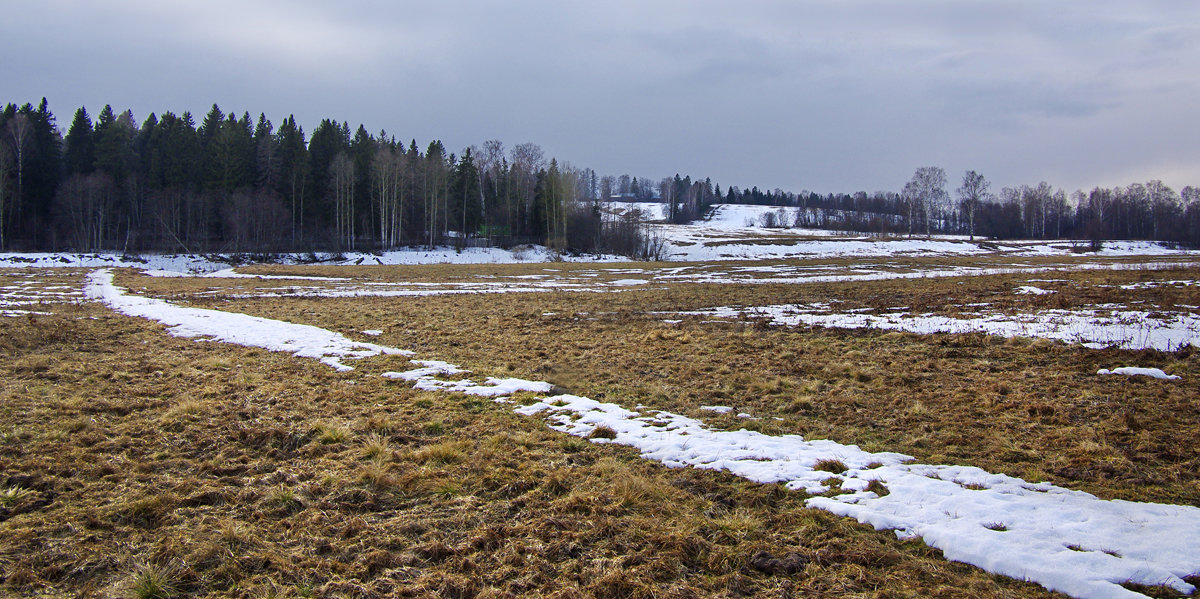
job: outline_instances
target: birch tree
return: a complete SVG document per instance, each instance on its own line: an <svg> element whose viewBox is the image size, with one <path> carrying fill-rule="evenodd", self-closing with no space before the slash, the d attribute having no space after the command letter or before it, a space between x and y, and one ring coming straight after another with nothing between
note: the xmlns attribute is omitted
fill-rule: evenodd
<svg viewBox="0 0 1200 599"><path fill-rule="evenodd" d="M956 190L959 200L962 213L967 220L970 239L973 241L975 232L975 217L981 203L990 199L991 195L989 191L990 184L984 176L973 170L968 170L964 175L962 186Z"/></svg>

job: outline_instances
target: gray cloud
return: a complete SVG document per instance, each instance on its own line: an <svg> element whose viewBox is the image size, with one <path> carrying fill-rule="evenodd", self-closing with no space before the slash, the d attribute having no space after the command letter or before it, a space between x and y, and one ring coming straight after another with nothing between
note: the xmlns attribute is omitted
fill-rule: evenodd
<svg viewBox="0 0 1200 599"><path fill-rule="evenodd" d="M1001 185L1046 181L1068 188L1160 178L1177 187L1200 183L1200 119L1196 115L1200 66L1200 4L1175 2L1013 1L762 0L738 3L703 0L580 2L460 0L436 3L365 1L343 3L217 0L203 4L125 0L104 3L44 0L8 14L0 26L6 101L35 101L45 95L63 122L82 104L95 115L103 104L132 108L139 120L152 111L204 112L214 100L227 110L262 112L277 122L291 112L309 129L327 116L425 142L438 136L454 151L489 138L540 143L552 154L608 174L711 176L722 184L830 191L898 189L917 166L940 164L952 174L976 168Z"/></svg>

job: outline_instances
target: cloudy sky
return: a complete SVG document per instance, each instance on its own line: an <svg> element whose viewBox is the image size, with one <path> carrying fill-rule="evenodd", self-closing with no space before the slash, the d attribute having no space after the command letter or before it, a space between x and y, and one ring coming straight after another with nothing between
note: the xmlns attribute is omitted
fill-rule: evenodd
<svg viewBox="0 0 1200 599"><path fill-rule="evenodd" d="M199 119L214 101L226 111L264 113L277 124L290 113L309 131L325 117L425 143L439 137L452 152L494 137L510 146L529 140L576 166L654 178L680 173L731 185L818 191L898 190L920 165L944 166L954 187L966 168L981 171L996 187L1045 181L1068 190L1159 179L1173 186L1200 185L1200 1L991 0L589 0L299 1L39 0L7 13L0 23L0 102L35 102L45 95L63 128L81 104L95 117L104 104L131 109L139 122L152 112L191 110Z"/></svg>

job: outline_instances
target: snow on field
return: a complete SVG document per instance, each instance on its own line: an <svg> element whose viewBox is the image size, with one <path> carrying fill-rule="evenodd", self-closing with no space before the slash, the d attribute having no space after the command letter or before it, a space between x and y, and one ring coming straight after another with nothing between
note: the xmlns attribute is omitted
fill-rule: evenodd
<svg viewBox="0 0 1200 599"><path fill-rule="evenodd" d="M130 256L114 253L0 253L0 267L66 267L85 268L108 267L129 267L178 273L205 273L227 268L228 264L201 255L193 254Z"/></svg>
<svg viewBox="0 0 1200 599"><path fill-rule="evenodd" d="M986 268L966 266L954 266L886 264L852 267L838 265L774 264L751 266L715 262L707 264L672 266L658 265L650 268L608 267L566 270L546 268L544 273L512 276L478 275L471 281L431 282L402 281L382 282L362 282L335 277L308 277L314 284L241 290L230 297L247 298L278 297L399 297L489 293L519 293L561 291L592 292L616 292L643 285L674 283L761 284L794 284L930 278L1095 270L1149 270L1194 267L1196 263L1180 262L1154 262L1146 264L1106 263L1012 265ZM294 277L273 276L266 279L289 279Z"/></svg>
<svg viewBox="0 0 1200 599"><path fill-rule="evenodd" d="M804 325L831 328L870 328L902 331L921 334L949 333L956 334L976 332L1006 337L1034 337L1082 344L1090 348L1151 349L1162 351L1174 351L1188 345L1200 346L1200 316L1187 313L1167 314L1155 311L1121 309L1114 307L1097 307L1093 309L1049 309L1030 314L1015 314L978 312L975 317L957 317L932 314L912 314L906 311L877 314L854 312L832 312L826 304L785 304L744 308L723 307L672 314L724 319L761 318L776 326L795 326Z"/></svg>
<svg viewBox="0 0 1200 599"><path fill-rule="evenodd" d="M1130 367L1120 367L1113 369L1101 369L1096 373L1099 375L1114 375L1137 376L1148 376L1154 378L1165 380L1179 380L1181 377L1177 375L1169 375L1160 369L1156 368Z"/></svg>
<svg viewBox="0 0 1200 599"><path fill-rule="evenodd" d="M1145 597L1120 585L1124 583L1169 587L1183 594L1195 591L1183 578L1200 573L1200 507L1101 500L1089 494L963 466L912 465L910 456L888 452L872 452L826 440L806 440L798 435L772 436L750 431L714 431L692 418L661 411L639 412L577 396L557 395L517 409L520 414L544 416L553 429L587 438L602 425L615 433L613 438L591 439L636 447L646 457L670 466L725 470L754 481L786 484L789 488L824 495L808 498L807 505L854 518L877 528L894 530L901 538L916 537L941 550L947 558L973 564L984 570L1030 581L1080 598L1109 599ZM403 350L351 341L340 334L315 327L233 313L182 307L165 301L130 295L113 285L111 271L101 270L88 276L87 295L124 314L152 319L167 324L171 333L281 351L318 359L340 370L349 369L338 360L384 354L412 354ZM482 385L467 378L447 381L438 377L466 374L460 367L442 361L414 361L417 369L383 375L429 390L458 392L497 398L518 391L551 392L549 382L489 378Z"/></svg>
<svg viewBox="0 0 1200 599"><path fill-rule="evenodd" d="M384 354L412 354L406 351L374 344L353 341L338 333L312 326L291 323L241 314L178 306L162 300L130 295L114 285L112 270L98 270L88 275L85 293L88 298L98 300L119 313L154 320L167 326L172 335L182 337L194 337L277 351L289 352L300 357L314 358L340 371L348 371L353 369L342 363L342 359L355 359Z"/></svg>
<svg viewBox="0 0 1200 599"><path fill-rule="evenodd" d="M501 264L560 261L577 262L607 262L629 260L618 256L577 256L561 255L541 246L520 246L512 249L494 248L465 248L441 247L433 249L415 248L376 253L348 252L337 254L284 254L271 262L276 264L377 265L464 264ZM40 267L87 268L118 267L140 268L152 276L171 277L204 274L220 277L318 279L322 277L287 277L239 274L230 265L237 262L237 256L229 255L167 254L127 255L116 253L0 253L0 268Z"/></svg>
<svg viewBox="0 0 1200 599"><path fill-rule="evenodd" d="M1119 585L1125 581L1150 586L1164 585L1186 594L1195 589L1182 579L1200 572L1200 507L1102 500L1089 494L988 472L972 467L907 464L911 457L889 452L874 453L828 441L808 441L797 435L770 436L751 431L712 431L695 419L665 412L643 414L583 397L560 395L516 410L522 414L548 416L551 428L586 438L601 426L616 432L615 439L592 439L636 447L646 457L673 467L687 466L727 471L760 483L785 483L790 488L821 494L833 486L848 493L809 498L807 505L854 518L877 528L895 530L900 538L918 537L950 558L1078 597L1099 599L1145 597Z"/></svg>
<svg viewBox="0 0 1200 599"><path fill-rule="evenodd" d="M0 277L0 317L14 317L34 315L50 315L43 309L33 309L55 304L73 303L82 299L83 294L75 285L57 284L47 285L47 278L38 274L22 271L3 273Z"/></svg>
<svg viewBox="0 0 1200 599"><path fill-rule="evenodd" d="M666 241L664 259L681 261L756 260L827 257L948 256L1000 255L1025 256L1067 256L1088 244L1077 241L969 241L961 236L934 236L930 239L876 238L863 234L811 229L767 228L761 226L764 214L780 214L778 207L722 204L716 206L709 219L688 225L654 224L652 229ZM606 262L629 260L619 256L573 256L560 254L541 246L520 246L512 249L492 248L413 248L377 253L360 252L281 255L272 262L283 264L387 265L448 264L498 264L553 261ZM136 267L158 276L175 276L224 271L233 274L230 265L237 262L238 256L188 254L131 256L115 253L0 253L0 267ZM1110 241L1094 256L1161 256L1195 254L1150 242ZM610 216L635 209L643 211L651 220L662 221L663 203L604 203L604 209ZM785 216L793 222L796 208L782 208Z"/></svg>
<svg viewBox="0 0 1200 599"><path fill-rule="evenodd" d="M930 239L873 238L865 234L812 229L768 228L762 227L764 216L774 214L779 222L789 224L794 221L797 208L745 205L718 204L708 220L686 225L662 225L657 229L667 242L667 259L694 261L831 257L938 256L965 256L991 254L1004 254L1018 256L1058 256L1074 254L1076 249L1088 245L1078 241L1014 241L996 242L985 240L970 241L964 236L935 235ZM1151 242L1115 242L1106 242L1098 256L1173 255L1188 253Z"/></svg>
<svg viewBox="0 0 1200 599"><path fill-rule="evenodd" d="M1044 295L1057 293L1054 291L1045 289L1030 285L1017 287L1013 292L1017 294L1036 295Z"/></svg>

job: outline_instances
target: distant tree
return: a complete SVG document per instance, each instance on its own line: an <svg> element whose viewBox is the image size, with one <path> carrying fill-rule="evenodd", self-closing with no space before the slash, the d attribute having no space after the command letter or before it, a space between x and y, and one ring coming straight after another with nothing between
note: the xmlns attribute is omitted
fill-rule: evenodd
<svg viewBox="0 0 1200 599"><path fill-rule="evenodd" d="M253 133L255 172L255 185L261 191L276 191L279 186L279 153L275 137L273 124L261 112Z"/></svg>
<svg viewBox="0 0 1200 599"><path fill-rule="evenodd" d="M452 186L455 208L458 213L457 224L460 228L460 244L464 245L469 237L477 233L482 220L483 210L479 171L475 165L471 149L467 148L455 167Z"/></svg>
<svg viewBox="0 0 1200 599"><path fill-rule="evenodd" d="M335 236L337 247L344 249L354 249L354 209L355 165L347 153L343 151L338 153L330 163L328 180L334 201L334 214Z"/></svg>
<svg viewBox="0 0 1200 599"><path fill-rule="evenodd" d="M197 129L202 149L207 152L209 146L217 136L225 120L225 116L223 112L215 102Z"/></svg>
<svg viewBox="0 0 1200 599"><path fill-rule="evenodd" d="M446 208L449 179L449 159L446 155L444 146L440 140L433 140L427 147L422 165L422 192L427 246L432 249L437 243L441 232L448 230ZM438 224L441 217L442 223Z"/></svg>
<svg viewBox="0 0 1200 599"><path fill-rule="evenodd" d="M1171 229L1178 220L1182 212L1182 203L1180 197L1168 186L1159 180L1152 180L1145 185L1151 208L1152 230L1151 235L1153 239L1163 239L1164 234Z"/></svg>
<svg viewBox="0 0 1200 599"><path fill-rule="evenodd" d="M991 199L989 190L990 184L984 176L973 170L968 170L964 176L962 184L956 191L959 199L961 210L967 221L970 239L974 240L975 230L975 217L981 203Z"/></svg>
<svg viewBox="0 0 1200 599"><path fill-rule="evenodd" d="M912 187L906 186L921 207L924 215L927 238L931 236L931 228L932 222L947 201L948 195L945 190L946 180L945 171L939 167L919 167L910 182Z"/></svg>
<svg viewBox="0 0 1200 599"><path fill-rule="evenodd" d="M14 198L14 204L19 208L24 201L24 178L27 165L32 149L34 137L33 127L27 112L18 112L6 121L3 133L3 138L7 145L12 157L12 161L16 174L16 184Z"/></svg>
<svg viewBox="0 0 1200 599"><path fill-rule="evenodd" d="M375 208L379 237L379 243L382 249L389 249L399 244L403 236L404 228L404 171L406 163L403 152L392 143L383 139L382 133L376 144L376 150L371 165L371 195Z"/></svg>
<svg viewBox="0 0 1200 599"><path fill-rule="evenodd" d="M290 115L281 124L276 134L276 145L278 149L279 173L278 195L285 200L291 214L291 227L290 238L293 246L303 242L305 223L305 193L308 183L308 153L303 129L296 124L294 116Z"/></svg>
<svg viewBox="0 0 1200 599"><path fill-rule="evenodd" d="M64 160L67 174L88 174L94 170L95 156L93 133L93 124L85 108L81 107L76 112L71 125L64 140Z"/></svg>

